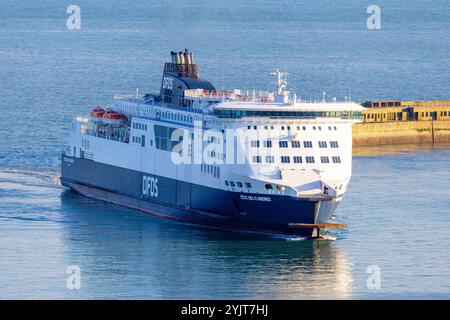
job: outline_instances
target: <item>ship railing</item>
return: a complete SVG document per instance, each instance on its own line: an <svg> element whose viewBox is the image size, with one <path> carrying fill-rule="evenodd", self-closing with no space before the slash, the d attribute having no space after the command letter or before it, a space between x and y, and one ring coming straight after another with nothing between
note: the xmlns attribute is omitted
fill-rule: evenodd
<svg viewBox="0 0 450 320"><path fill-rule="evenodd" d="M93 153L86 151L83 150L83 158L90 160L94 160L94 156Z"/></svg>
<svg viewBox="0 0 450 320"><path fill-rule="evenodd" d="M273 93L265 91L261 91L243 92L238 89L231 91L214 91L199 89L193 89L189 90L185 90L184 94L186 98L203 99L213 100L220 101L220 100L227 101L252 102L274 102L274 97Z"/></svg>
<svg viewBox="0 0 450 320"><path fill-rule="evenodd" d="M421 120L417 117L413 117L407 116L406 118L390 119L379 119L365 118L363 117L362 119L364 123L393 123L406 122L425 121L436 121L436 119L425 119Z"/></svg>
<svg viewBox="0 0 450 320"><path fill-rule="evenodd" d="M181 111L190 112L199 114L203 114L208 113L208 110L203 107L182 106L173 105L164 105L169 109Z"/></svg>
<svg viewBox="0 0 450 320"><path fill-rule="evenodd" d="M88 127L82 126L80 129L81 134L95 137L110 140L127 143L129 139L129 127L120 127L116 128L112 127L106 127L101 130L101 129L94 127Z"/></svg>
<svg viewBox="0 0 450 320"><path fill-rule="evenodd" d="M150 100L154 100L155 98L159 96L159 94L155 93L146 93L142 94L138 93L131 94L133 93L126 93L124 94L115 94L113 97L114 100L123 100L136 101L140 101L144 100L144 102L146 102Z"/></svg>

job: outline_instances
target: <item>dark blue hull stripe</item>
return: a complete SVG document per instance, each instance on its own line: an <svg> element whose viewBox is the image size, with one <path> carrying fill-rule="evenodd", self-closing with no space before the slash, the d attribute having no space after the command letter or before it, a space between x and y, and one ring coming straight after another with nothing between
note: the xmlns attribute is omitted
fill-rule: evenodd
<svg viewBox="0 0 450 320"><path fill-rule="evenodd" d="M63 156L62 163L61 181L63 185L89 197L114 203L146 212L159 216L196 224L207 225L221 228L263 233L307 236L311 236L312 230L308 228L289 228L288 223L314 223L316 219L316 211L317 202L280 195L266 195L247 193L237 193L179 181L172 179L101 163L90 160Z"/></svg>

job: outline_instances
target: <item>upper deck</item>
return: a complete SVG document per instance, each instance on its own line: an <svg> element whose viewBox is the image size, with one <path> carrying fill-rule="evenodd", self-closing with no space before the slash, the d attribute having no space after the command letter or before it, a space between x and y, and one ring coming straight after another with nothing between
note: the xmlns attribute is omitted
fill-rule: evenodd
<svg viewBox="0 0 450 320"><path fill-rule="evenodd" d="M272 73L276 78L274 91L241 90L237 89L229 91L219 91L207 80L200 78L198 66L194 62L193 56L187 49L183 52L171 52L172 62L165 64L159 93L149 93L142 95L115 96L115 104L126 112L131 107L123 102L135 104L144 110L143 114L145 115L146 106L171 109L216 117L222 119L235 119L259 117L275 118L304 119L329 118L356 121L362 120L361 113L365 108L358 104L350 102L338 102L334 99L328 103L324 100L320 102L309 102L298 99L296 95L286 90L287 80L287 73L279 71ZM159 111L151 111L156 115ZM164 112L162 108L158 110Z"/></svg>
<svg viewBox="0 0 450 320"><path fill-rule="evenodd" d="M164 104L157 100L157 95L148 94L140 97L134 96L115 96L115 101L124 101L139 104L170 108L174 110L213 115L219 118L226 119L237 119L249 117L290 118L303 119L332 118L356 120L362 120L361 112L366 109L359 104L351 102L338 102L334 101L310 102L296 100L285 102L275 102L270 93L265 93L261 95L249 95L233 92L211 92L204 90L189 90L184 98L190 102L182 106L176 105Z"/></svg>

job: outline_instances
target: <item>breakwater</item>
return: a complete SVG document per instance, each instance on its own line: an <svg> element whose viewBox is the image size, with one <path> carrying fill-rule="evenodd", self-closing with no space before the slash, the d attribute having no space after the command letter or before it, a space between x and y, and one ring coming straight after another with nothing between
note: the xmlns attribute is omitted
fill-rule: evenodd
<svg viewBox="0 0 450 320"><path fill-rule="evenodd" d="M435 120L433 121L411 121L395 122L365 123L355 124L352 129L353 133L353 146L364 146L381 145L423 143L450 143L450 120Z"/></svg>

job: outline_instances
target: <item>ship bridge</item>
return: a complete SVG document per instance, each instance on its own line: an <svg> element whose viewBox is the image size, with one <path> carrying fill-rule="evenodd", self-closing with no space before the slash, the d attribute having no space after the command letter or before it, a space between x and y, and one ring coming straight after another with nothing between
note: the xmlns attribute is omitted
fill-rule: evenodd
<svg viewBox="0 0 450 320"><path fill-rule="evenodd" d="M233 118L256 117L283 118L301 118L305 119L326 118L335 118L361 120L361 113L365 108L356 103L348 102L324 102L318 103L298 102L296 101L292 103L279 103L275 102L271 103L239 102L223 102L214 107L214 114L221 118Z"/></svg>

